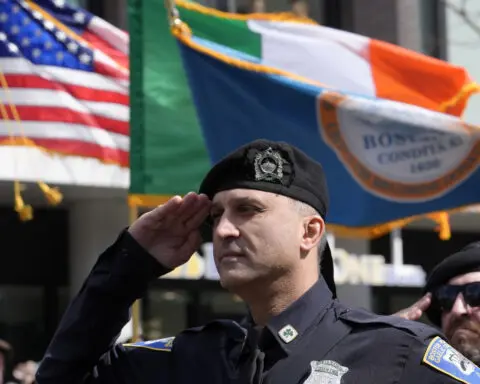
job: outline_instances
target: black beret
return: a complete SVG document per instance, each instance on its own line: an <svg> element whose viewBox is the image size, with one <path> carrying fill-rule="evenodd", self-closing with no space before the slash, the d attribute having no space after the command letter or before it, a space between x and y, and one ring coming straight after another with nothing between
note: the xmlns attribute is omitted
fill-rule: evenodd
<svg viewBox="0 0 480 384"><path fill-rule="evenodd" d="M286 196L305 203L311 206L325 219L327 213L329 200L325 176L321 165L299 149L287 143L270 141L261 139L249 143L237 149L215 164L202 181L199 192L205 194L211 199L219 192L239 188L260 190ZM333 262L328 242L321 258L321 272L332 293L336 296L336 290L334 280Z"/></svg>
<svg viewBox="0 0 480 384"><path fill-rule="evenodd" d="M446 258L433 269L428 278L424 289L424 293L433 292L439 287L448 283L448 281L457 276L471 272L478 271L480 270L480 242L475 242L466 246L456 253ZM433 303L426 311L427 316L432 323L440 327L441 327L441 311L439 307Z"/></svg>

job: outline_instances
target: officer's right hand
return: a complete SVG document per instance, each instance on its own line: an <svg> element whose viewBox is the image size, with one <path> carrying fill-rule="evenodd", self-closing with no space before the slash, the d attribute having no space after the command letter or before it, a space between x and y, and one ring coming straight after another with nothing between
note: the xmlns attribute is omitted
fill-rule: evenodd
<svg viewBox="0 0 480 384"><path fill-rule="evenodd" d="M431 294L427 293L419 300L409 307L398 312L393 315L398 316L404 318L408 320L413 320L415 321L419 319L428 308L431 303Z"/></svg>
<svg viewBox="0 0 480 384"><path fill-rule="evenodd" d="M209 214L211 203L207 196L191 192L184 197L175 196L166 203L141 216L129 227L128 231L143 248L148 252L161 264L165 267L173 269L187 262L201 244L201 238L199 228Z"/></svg>

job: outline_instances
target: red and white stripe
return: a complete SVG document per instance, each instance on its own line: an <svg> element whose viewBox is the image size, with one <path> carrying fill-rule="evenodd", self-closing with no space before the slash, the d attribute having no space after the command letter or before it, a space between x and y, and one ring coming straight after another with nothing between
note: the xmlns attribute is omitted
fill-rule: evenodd
<svg viewBox="0 0 480 384"><path fill-rule="evenodd" d="M49 66L37 66L23 58L0 58L0 66L9 86L8 90L0 89L0 100L7 108L11 122L4 121L0 125L0 144L12 136L19 137L23 135L40 146L58 153L75 156L95 158L105 163L116 164L122 167L128 167L129 151L129 102L128 35L100 19L93 17L91 24L93 30L82 35L94 50L94 59L95 73ZM15 104L21 120L21 125L14 121L9 103ZM103 33L102 39L98 36Z"/></svg>

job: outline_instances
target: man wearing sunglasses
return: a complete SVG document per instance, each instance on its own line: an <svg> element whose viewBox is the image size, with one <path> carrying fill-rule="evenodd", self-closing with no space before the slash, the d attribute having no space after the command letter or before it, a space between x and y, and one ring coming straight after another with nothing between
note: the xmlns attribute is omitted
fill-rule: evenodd
<svg viewBox="0 0 480 384"><path fill-rule="evenodd" d="M445 259L435 267L428 278L427 283L424 289L425 294L420 300L410 307L396 314L410 320L418 320L424 312L430 321L441 329L452 346L476 364L480 366L480 242L475 242L468 245L459 251Z"/></svg>

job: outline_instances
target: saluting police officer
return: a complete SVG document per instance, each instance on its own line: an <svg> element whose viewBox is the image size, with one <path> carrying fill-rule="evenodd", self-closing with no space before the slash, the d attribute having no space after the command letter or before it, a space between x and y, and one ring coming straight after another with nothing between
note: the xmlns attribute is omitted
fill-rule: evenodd
<svg viewBox="0 0 480 384"><path fill-rule="evenodd" d="M331 253L325 238L325 221L328 204L325 176L321 166L298 149L285 143L258 140L236 150L213 167L202 182L199 193L190 193L183 198L177 196L141 217L103 253L66 313L37 372L38 384L109 383L193 383L197 384L236 383L333 383L433 383L480 382L480 370L444 341L438 331L424 325L395 317L381 317L363 310L349 309L336 299ZM233 321L220 320L181 333L174 338L114 347L115 338L128 319L129 306L144 294L149 282L188 261L201 242L199 229L208 217L212 228L215 260L223 287L243 298L248 305L250 314L241 325ZM319 270L318 247L323 247L320 263L322 275Z"/></svg>

